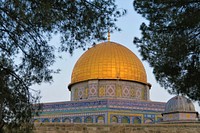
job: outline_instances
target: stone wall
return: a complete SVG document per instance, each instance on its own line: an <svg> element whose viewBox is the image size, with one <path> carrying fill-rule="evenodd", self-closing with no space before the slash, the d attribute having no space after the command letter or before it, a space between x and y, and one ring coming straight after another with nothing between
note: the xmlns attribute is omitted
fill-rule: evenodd
<svg viewBox="0 0 200 133"><path fill-rule="evenodd" d="M188 123L172 124L148 124L128 125L121 125L123 124L117 125L111 125L91 124L74 124L56 123L37 123L36 125L35 123L34 133L200 133L200 123L194 123L186 124Z"/></svg>

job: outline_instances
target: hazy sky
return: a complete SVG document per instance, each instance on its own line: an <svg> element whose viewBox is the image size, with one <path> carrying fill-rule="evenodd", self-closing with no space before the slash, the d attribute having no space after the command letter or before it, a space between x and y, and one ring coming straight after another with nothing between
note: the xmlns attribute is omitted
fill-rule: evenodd
<svg viewBox="0 0 200 133"><path fill-rule="evenodd" d="M71 80L71 74L74 66L76 62L83 53L85 51L79 50L75 50L73 55L72 56L67 53L63 53L63 59L57 59L57 60L53 67L56 69L58 68L61 69L60 73L53 76L54 81L50 84L45 84L34 86L35 89L39 89L41 92L41 102L48 102L69 101L70 99L70 92L69 92L67 87ZM114 32L111 36L111 41L119 43L123 45L131 50L137 55L140 60L142 58L141 57L138 51L138 50L133 43L133 38L136 37L140 37L141 35L139 28L141 23L146 21L145 20L145 19L135 12L133 8L133 0L117 0L118 8L123 8L127 10L127 14L118 21L117 24L122 30L121 32ZM171 95L155 81L154 75L152 73L152 68L150 68L147 62L143 61L142 62L146 70L147 75L147 79L150 84L152 84L152 87L150 91L150 98L152 101L156 101L167 102L171 97L172 99L173 95ZM52 39L51 44L54 45L59 45L59 36L56 36ZM195 104L196 109L199 113L200 112L200 108L196 102Z"/></svg>

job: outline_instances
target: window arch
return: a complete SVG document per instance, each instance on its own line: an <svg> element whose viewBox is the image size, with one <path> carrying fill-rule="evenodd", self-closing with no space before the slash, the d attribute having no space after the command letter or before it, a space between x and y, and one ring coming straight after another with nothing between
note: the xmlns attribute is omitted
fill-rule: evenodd
<svg viewBox="0 0 200 133"><path fill-rule="evenodd" d="M93 118L90 116L89 116L85 118L85 123L93 123Z"/></svg>
<svg viewBox="0 0 200 133"><path fill-rule="evenodd" d="M45 118L41 121L45 123L46 122L50 122L49 118Z"/></svg>
<svg viewBox="0 0 200 133"><path fill-rule="evenodd" d="M55 118L51 121L54 122L60 122L60 119L59 118Z"/></svg>
<svg viewBox="0 0 200 133"><path fill-rule="evenodd" d="M67 123L71 123L71 119L66 117L66 118L63 119L63 122Z"/></svg>
<svg viewBox="0 0 200 133"><path fill-rule="evenodd" d="M34 119L34 123L37 123L41 121L38 119Z"/></svg>
<svg viewBox="0 0 200 133"><path fill-rule="evenodd" d="M123 116L121 120L121 123L127 124L130 123L129 117L125 116Z"/></svg>
<svg viewBox="0 0 200 133"><path fill-rule="evenodd" d="M77 118L74 118L73 122L76 123L81 123L82 122L80 117L75 117Z"/></svg>
<svg viewBox="0 0 200 133"><path fill-rule="evenodd" d="M97 119L97 123L104 123L104 116L98 116Z"/></svg>
<svg viewBox="0 0 200 133"><path fill-rule="evenodd" d="M118 117L116 116L112 116L111 119L111 123L113 124L118 123Z"/></svg>
<svg viewBox="0 0 200 133"><path fill-rule="evenodd" d="M133 123L136 124L141 124L141 118L137 117L134 117Z"/></svg>
<svg viewBox="0 0 200 133"><path fill-rule="evenodd" d="M151 124L155 122L150 118L146 118L144 123L149 124Z"/></svg>

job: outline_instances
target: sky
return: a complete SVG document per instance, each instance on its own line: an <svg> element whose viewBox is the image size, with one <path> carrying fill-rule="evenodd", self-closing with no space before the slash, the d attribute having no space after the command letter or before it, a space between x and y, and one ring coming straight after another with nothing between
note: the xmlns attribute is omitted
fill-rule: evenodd
<svg viewBox="0 0 200 133"><path fill-rule="evenodd" d="M122 31L118 32L117 31L111 34L111 41L119 43L130 49L142 62L146 70L148 83L152 85L150 92L150 99L153 101L166 102L175 95L171 95L163 88L157 83L153 74L152 71L153 70L146 61L142 61L142 58L136 47L133 43L133 38L136 37L140 37L141 33L139 29L142 22L147 22L147 21L134 11L133 4L133 0L116 0L119 9L123 9L122 8L127 10L127 14L119 19L116 25L122 29ZM73 55L71 55L67 53L62 53L62 59L57 59L55 64L54 64L53 68L57 69L58 68L61 70L59 74L55 74L53 75L53 79L54 81L50 84L48 83L39 85L35 85L33 88L41 91L41 102L45 103L47 102L51 102L70 101L70 91L68 90L68 86L71 80L71 74L74 66L79 57L85 52L81 50L75 50ZM60 42L58 34L56 37L55 35L51 41L50 40L51 45L59 45ZM194 103L196 110L196 111L200 112L200 108L197 102L195 103Z"/></svg>

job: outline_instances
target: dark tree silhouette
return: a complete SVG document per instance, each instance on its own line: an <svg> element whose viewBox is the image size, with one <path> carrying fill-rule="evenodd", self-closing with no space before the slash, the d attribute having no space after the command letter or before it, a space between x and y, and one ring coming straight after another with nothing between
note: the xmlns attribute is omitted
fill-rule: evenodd
<svg viewBox="0 0 200 133"><path fill-rule="evenodd" d="M141 24L140 30L142 31L142 38L134 38L134 42L139 48L140 52L144 60L148 61L153 69L156 79L162 86L169 90L170 93L187 95L190 98L197 101L200 101L200 1L194 0L169 0L165 1L159 0L148 1L144 0L135 0L133 4L136 11L149 21L146 23Z"/></svg>
<svg viewBox="0 0 200 133"><path fill-rule="evenodd" d="M16 130L20 129L22 131L27 132L25 125L30 125L32 116L38 109L32 105L38 101L38 94L33 90L31 90L31 85L35 84L39 84L43 82L52 82L52 73L57 72L57 70L52 70L51 67L55 60L55 47L48 44L48 42L54 34L59 34L61 39L59 50L71 53L78 48L87 48L86 44L105 39L104 36L110 26L111 31L120 29L115 26L115 21L126 12L123 10L118 11L114 0L47 0L49 1L41 0L1 0L0 3L0 130L4 129L6 124L6 128L10 127L12 129L16 128Z"/></svg>

